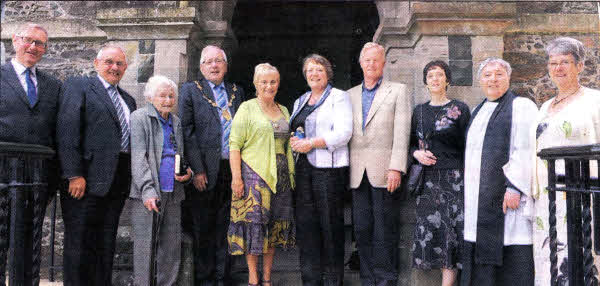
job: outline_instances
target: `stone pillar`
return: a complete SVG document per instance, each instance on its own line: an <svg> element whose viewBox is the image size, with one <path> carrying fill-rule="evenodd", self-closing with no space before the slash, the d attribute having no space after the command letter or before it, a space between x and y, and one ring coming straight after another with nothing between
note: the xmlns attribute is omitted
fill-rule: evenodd
<svg viewBox="0 0 600 286"><path fill-rule="evenodd" d="M220 47L225 51L228 56L237 48L238 44L232 29L231 24L234 9L237 1L233 0L231 1L212 1L190 2L191 5L195 6L197 12L195 17L196 25L192 31L190 42L188 49L188 79L196 79L199 75L200 54L202 49L208 45L215 45ZM228 65L232 65L228 57Z"/></svg>
<svg viewBox="0 0 600 286"><path fill-rule="evenodd" d="M112 44L122 47L128 59L128 68L120 84L126 90L132 94L139 106L144 106L143 91L144 85L152 75L163 75L178 83L184 83L187 79L187 57L188 41L192 29L194 25L195 9L191 7L180 7L178 8L163 8L159 9L145 8L124 8L102 9L98 10L97 15L98 27L106 33L108 41Z"/></svg>

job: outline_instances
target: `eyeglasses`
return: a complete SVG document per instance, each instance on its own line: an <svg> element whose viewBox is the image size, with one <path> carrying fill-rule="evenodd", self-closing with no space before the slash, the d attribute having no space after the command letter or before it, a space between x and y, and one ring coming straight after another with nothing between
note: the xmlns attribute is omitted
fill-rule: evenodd
<svg viewBox="0 0 600 286"><path fill-rule="evenodd" d="M212 65L213 63L220 64L218 65L225 63L225 60L223 59L218 58L214 59L206 60L202 63L208 65Z"/></svg>
<svg viewBox="0 0 600 286"><path fill-rule="evenodd" d="M47 43L39 40L35 40L29 37L23 36L17 36L22 39L22 41L29 45L33 45L32 44L36 47L41 48L45 48L47 47Z"/></svg>
<svg viewBox="0 0 600 286"><path fill-rule="evenodd" d="M563 60L559 62L549 62L548 65L551 69L554 69L560 66L562 67L572 65L570 64L574 63L574 62L570 60Z"/></svg>
<svg viewBox="0 0 600 286"><path fill-rule="evenodd" d="M113 66L111 65L116 64L118 68L125 66L126 63L121 61L116 61L116 62L110 59L105 59L107 60L101 60L102 62L103 63L108 66Z"/></svg>

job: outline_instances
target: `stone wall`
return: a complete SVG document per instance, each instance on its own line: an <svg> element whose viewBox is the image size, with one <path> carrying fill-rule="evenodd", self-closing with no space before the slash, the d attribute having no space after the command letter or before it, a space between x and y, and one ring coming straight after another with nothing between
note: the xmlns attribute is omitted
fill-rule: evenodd
<svg viewBox="0 0 600 286"><path fill-rule="evenodd" d="M519 94L533 97L538 105L540 105L547 100L556 95L558 91L555 85L551 82L546 65L547 61L545 51L546 44L550 41L560 36L567 36L575 38L584 43L586 50L585 66L584 70L580 75L580 83L584 86L599 89L600 85L600 39L597 35L558 34L546 35L517 34L504 37L505 48L503 56L513 66L513 72L511 80L513 89Z"/></svg>

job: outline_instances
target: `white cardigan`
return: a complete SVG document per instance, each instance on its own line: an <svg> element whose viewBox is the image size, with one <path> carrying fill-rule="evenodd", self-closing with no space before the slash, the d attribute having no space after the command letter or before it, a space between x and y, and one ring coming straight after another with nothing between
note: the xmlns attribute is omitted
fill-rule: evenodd
<svg viewBox="0 0 600 286"><path fill-rule="evenodd" d="M347 92L328 86L322 97L317 104L318 106L307 118L305 124L305 132L306 138L313 138L320 137L324 139L328 148L316 148L307 153L307 158L311 165L317 168L332 168L345 167L349 165L349 159L348 142L352 136L353 122L351 101ZM295 101L290 123L300 111L308 101L310 97L310 92L307 92ZM328 89L330 89L329 95L325 98Z"/></svg>

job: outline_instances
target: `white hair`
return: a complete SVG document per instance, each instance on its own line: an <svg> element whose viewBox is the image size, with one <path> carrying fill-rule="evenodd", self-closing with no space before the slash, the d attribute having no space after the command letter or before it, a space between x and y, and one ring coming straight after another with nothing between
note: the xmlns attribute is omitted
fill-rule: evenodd
<svg viewBox="0 0 600 286"><path fill-rule="evenodd" d="M385 50L383 46L379 44L372 42L367 42L363 47L361 50L359 57L359 62L361 61L365 52L370 49L375 49L379 52L385 57Z"/></svg>
<svg viewBox="0 0 600 286"><path fill-rule="evenodd" d="M42 26L38 24L34 23L26 23L24 24L19 26L15 32L14 35L17 36L24 36L24 34L27 30L32 29L37 29L43 31L45 34L47 39L46 44L47 45L49 40L48 33L46 29Z"/></svg>
<svg viewBox="0 0 600 286"><path fill-rule="evenodd" d="M512 69L509 63L502 59L494 57L490 57L486 59L479 65L479 67L477 73L477 78L480 79L483 69L489 64L498 64L502 66L504 68L510 78L512 71Z"/></svg>
<svg viewBox="0 0 600 286"><path fill-rule="evenodd" d="M144 93L143 92L144 97L148 100L151 100L159 89L160 88L166 86L172 89L176 97L177 97L177 85L173 81L166 77L161 75L156 75L149 78L149 79L145 86Z"/></svg>
<svg viewBox="0 0 600 286"><path fill-rule="evenodd" d="M227 57L224 51L224 50L217 46L213 45L209 45L204 48L203 49L201 53L200 64L204 63L206 59L205 57L208 50L212 49L216 49L220 51L222 55L225 62L226 64L227 62Z"/></svg>
<svg viewBox="0 0 600 286"><path fill-rule="evenodd" d="M101 48L97 54L96 59L101 60L104 54L107 49L117 49L122 52L121 53L125 54L121 47L113 45L106 45ZM127 60L125 56L125 60L127 63Z"/></svg>

